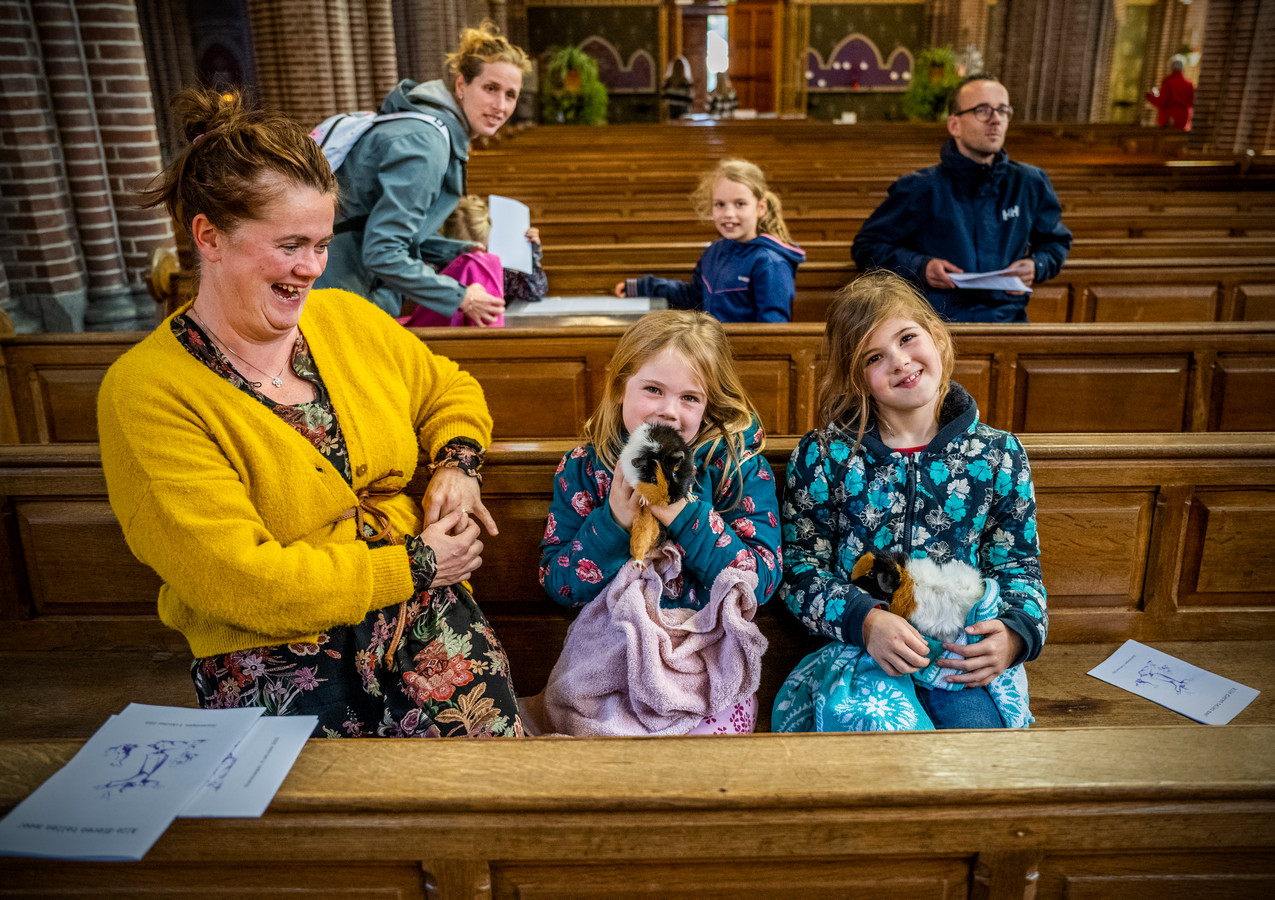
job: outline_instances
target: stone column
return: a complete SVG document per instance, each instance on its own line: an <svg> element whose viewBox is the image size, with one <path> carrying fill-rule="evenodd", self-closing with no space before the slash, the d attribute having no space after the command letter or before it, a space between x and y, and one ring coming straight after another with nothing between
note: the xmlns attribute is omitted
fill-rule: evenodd
<svg viewBox="0 0 1275 900"><path fill-rule="evenodd" d="M138 312L150 313L154 310L143 283L152 252L159 246L173 244L172 228L166 211L138 208L139 191L147 187L162 166L152 94L142 45L140 28L134 0L75 0L92 96L100 134L124 263ZM100 315L95 311L90 319L96 321L114 321L113 313Z"/></svg>
<svg viewBox="0 0 1275 900"><path fill-rule="evenodd" d="M19 332L82 330L87 298L86 281L55 115L43 67L41 46L29 0L0 0L0 29L5 37L0 43L0 264L6 272L9 296L5 307Z"/></svg>
<svg viewBox="0 0 1275 900"><path fill-rule="evenodd" d="M91 81L75 7L70 0L43 0L33 6L56 124L65 166L69 202L72 209L87 282L86 325L97 325L135 319L136 311L128 281L101 133L90 87Z"/></svg>

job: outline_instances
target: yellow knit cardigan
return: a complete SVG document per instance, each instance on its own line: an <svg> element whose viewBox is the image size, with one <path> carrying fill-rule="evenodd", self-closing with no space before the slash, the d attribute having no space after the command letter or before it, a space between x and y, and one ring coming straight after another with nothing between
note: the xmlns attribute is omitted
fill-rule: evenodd
<svg viewBox="0 0 1275 900"><path fill-rule="evenodd" d="M98 397L98 428L110 502L134 554L163 578L158 604L161 621L184 634L196 658L256 647L314 640L321 631L362 620L367 612L401 602L413 591L407 554L401 545L372 549L357 537L353 518L337 520L357 503L355 492L365 487L405 486L416 471L419 445L432 458L445 443L461 435L487 446L492 425L480 384L451 361L431 353L420 340L364 299L340 290L312 290L299 323L334 407L348 451L353 477L353 488L311 444L264 405L216 375L178 343L167 320L109 368ZM419 499L402 493L381 504L399 538L423 528Z"/></svg>

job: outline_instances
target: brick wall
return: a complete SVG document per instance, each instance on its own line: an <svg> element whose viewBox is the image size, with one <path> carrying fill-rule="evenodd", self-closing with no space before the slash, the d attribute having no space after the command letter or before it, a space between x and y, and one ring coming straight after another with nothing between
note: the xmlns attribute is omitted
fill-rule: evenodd
<svg viewBox="0 0 1275 900"><path fill-rule="evenodd" d="M57 127L42 63L42 54L30 2L23 0L1 0L0 5L0 258L10 291L6 307L19 331L82 328L87 297L85 274L77 240Z"/></svg>
<svg viewBox="0 0 1275 900"><path fill-rule="evenodd" d="M139 296L145 293L143 275L148 270L150 256L157 247L172 243L172 230L165 211L137 208L138 194L162 168L150 82L143 53L139 23L133 0L75 0L82 42L97 121L126 270L130 273L129 282Z"/></svg>
<svg viewBox="0 0 1275 900"><path fill-rule="evenodd" d="M1275 113L1275 52L1271 38L1275 33L1275 4L1267 0L1210 0L1207 11L1191 142L1192 149L1229 153L1272 149L1272 126Z"/></svg>
<svg viewBox="0 0 1275 900"><path fill-rule="evenodd" d="M132 319L135 315L111 188L104 144L92 91L88 90L91 80L76 9L70 0L43 0L33 6L49 94L57 128L78 242L87 282L86 324Z"/></svg>

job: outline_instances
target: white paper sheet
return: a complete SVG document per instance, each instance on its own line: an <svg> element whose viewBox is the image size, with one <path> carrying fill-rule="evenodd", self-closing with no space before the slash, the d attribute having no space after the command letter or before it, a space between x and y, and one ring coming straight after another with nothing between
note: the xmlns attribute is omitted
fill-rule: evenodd
<svg viewBox="0 0 1275 900"><path fill-rule="evenodd" d="M120 715L111 717L70 761L0 821L0 855L99 860L139 860L144 855L261 715L261 708L206 710L131 704Z"/></svg>
<svg viewBox="0 0 1275 900"><path fill-rule="evenodd" d="M1031 292L1031 288L1024 284L1016 274L1009 274L1009 268L985 273L947 273L952 280L960 289L978 289Z"/></svg>
<svg viewBox="0 0 1275 900"><path fill-rule="evenodd" d="M514 199L497 195L489 195L489 212L492 224L487 243L488 251L498 256L503 267L527 274L532 273L532 261L531 242L525 237L530 225L530 211L526 205Z"/></svg>
<svg viewBox="0 0 1275 900"><path fill-rule="evenodd" d="M181 817L260 817L265 811L317 724L317 716L262 716L237 746L224 757L211 777L180 813Z"/></svg>
<svg viewBox="0 0 1275 900"><path fill-rule="evenodd" d="M1202 669L1136 641L1128 640L1110 657L1091 670L1088 674L1115 686L1143 697L1204 724L1221 725L1228 723L1258 696L1258 690Z"/></svg>

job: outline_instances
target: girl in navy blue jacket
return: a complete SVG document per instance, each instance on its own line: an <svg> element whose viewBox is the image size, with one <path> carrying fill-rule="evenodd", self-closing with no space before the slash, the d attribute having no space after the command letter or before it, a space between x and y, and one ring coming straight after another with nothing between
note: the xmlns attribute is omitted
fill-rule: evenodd
<svg viewBox="0 0 1275 900"><path fill-rule="evenodd" d="M723 238L710 245L697 264L689 282L661 278L649 275L620 282L613 288L617 297L656 296L666 298L671 308L703 310L723 322L786 322L791 320L797 267L805 258L805 252L794 245L783 220L780 199L768 189L761 169L745 160L726 159L703 178L690 200L703 220L711 220Z"/></svg>

